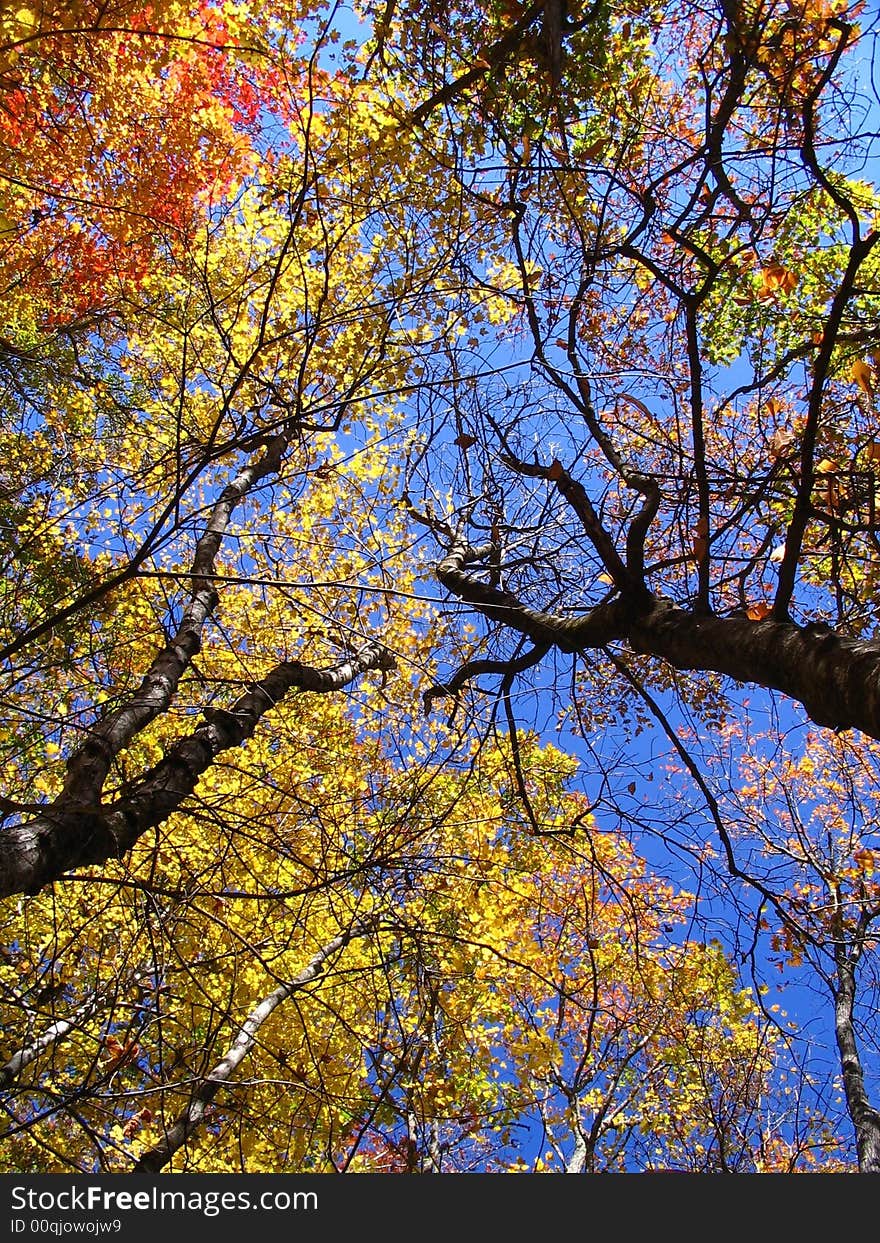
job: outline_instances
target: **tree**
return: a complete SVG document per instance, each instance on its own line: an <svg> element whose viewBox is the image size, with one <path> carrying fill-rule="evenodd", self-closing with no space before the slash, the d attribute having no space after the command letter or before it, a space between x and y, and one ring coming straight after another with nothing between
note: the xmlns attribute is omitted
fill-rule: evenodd
<svg viewBox="0 0 880 1243"><path fill-rule="evenodd" d="M7 993L18 998L13 1055L4 1066L13 1116L14 1168L244 1170L389 1171L556 1168L601 1170L672 1163L692 1169L754 1168L763 1158L762 1107L785 1060L773 1032L720 949L667 935L685 924L692 898L651 877L621 835L596 833L586 853L569 832L591 820L581 798L564 793L575 764L561 753L524 740L524 761L540 788L533 803L546 834L529 834L513 786L509 739L478 749L464 772L433 760L402 771L379 733L358 742L342 701L316 697L286 720L291 742L273 771L275 839L239 832L230 850L230 825L267 825L269 735L243 756L232 795L228 776L202 788L199 806L156 846L140 849L124 874L33 900L25 939L3 966ZM533 1156L537 1129L546 1147Z"/></svg>
<svg viewBox="0 0 880 1243"><path fill-rule="evenodd" d="M364 4L368 38L304 3L293 26L284 5L130 4L26 7L3 20L0 70L13 86L3 118L2 264L10 296L0 358L3 371L4 713L0 891L10 902L6 990L17 1017L4 1073L20 1095L11 1129L39 1166L261 1168L284 1151L295 1168L516 1168L515 1128L548 1137L542 1168L832 1168L848 1155L831 1096L813 1088L794 1034L761 1007L768 954L793 975L813 964L833 996L845 1101L863 1170L880 1164L871 1033L858 1032L857 971L870 964L875 904L870 806L880 717L872 555L876 547L877 192L858 175L871 139L848 122L853 66L872 34L843 0L695 7L467 3L454 8ZM841 843L794 847L777 799L799 833L798 779L817 727L834 762L858 771L846 809L814 815ZM579 804L537 737L553 717L594 795ZM258 1098L269 1077L285 1081L292 1100L261 1129ZM754 791L744 770L771 750L781 789ZM255 1084L216 1112L245 1057ZM40 177L57 126L66 134L52 182ZM604 949L617 917L635 948ZM467 838L484 821L499 826L489 846ZM743 996L736 958L752 966L754 993ZM761 1127L771 1097L782 1137ZM488 924L484 940L463 931L467 917ZM685 908L700 936L677 937ZM587 927L567 922L581 900Z"/></svg>

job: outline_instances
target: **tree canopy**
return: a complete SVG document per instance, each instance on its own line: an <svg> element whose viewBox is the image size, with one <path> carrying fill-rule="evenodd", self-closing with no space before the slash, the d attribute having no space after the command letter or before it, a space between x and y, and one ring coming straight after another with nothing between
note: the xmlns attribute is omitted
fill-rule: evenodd
<svg viewBox="0 0 880 1243"><path fill-rule="evenodd" d="M39 1172L880 1171L879 931L880 617L880 273L875 14L859 0L594 1L330 4L320 0L26 0L0 14L0 411L0 645L3 657L0 814L3 1169Z"/></svg>

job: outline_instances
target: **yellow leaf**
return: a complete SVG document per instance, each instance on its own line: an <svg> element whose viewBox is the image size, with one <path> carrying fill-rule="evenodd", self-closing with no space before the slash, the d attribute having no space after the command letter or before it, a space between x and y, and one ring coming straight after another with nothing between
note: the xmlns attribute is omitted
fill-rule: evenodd
<svg viewBox="0 0 880 1243"><path fill-rule="evenodd" d="M836 462L828 458L823 458L815 467L816 473L823 474L828 474L837 472L839 468Z"/></svg>

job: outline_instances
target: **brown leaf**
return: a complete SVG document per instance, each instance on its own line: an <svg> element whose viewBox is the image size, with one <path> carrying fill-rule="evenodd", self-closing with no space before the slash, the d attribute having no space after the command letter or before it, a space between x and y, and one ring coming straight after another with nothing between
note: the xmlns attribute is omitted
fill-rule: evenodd
<svg viewBox="0 0 880 1243"><path fill-rule="evenodd" d="M454 445L464 450L466 450L477 443L476 438L468 434L462 433L453 441Z"/></svg>
<svg viewBox="0 0 880 1243"><path fill-rule="evenodd" d="M789 451L795 443L796 437L794 432L789 428L780 428L774 433L769 442L769 447L771 455L775 458L781 458L787 456Z"/></svg>
<svg viewBox="0 0 880 1243"><path fill-rule="evenodd" d="M605 139L598 139L578 153L583 158L588 159L592 159L599 155L605 148L607 144Z"/></svg>

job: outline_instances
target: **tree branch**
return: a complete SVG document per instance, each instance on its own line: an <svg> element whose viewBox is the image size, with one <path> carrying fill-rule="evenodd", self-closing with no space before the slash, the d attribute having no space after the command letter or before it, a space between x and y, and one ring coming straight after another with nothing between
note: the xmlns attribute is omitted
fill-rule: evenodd
<svg viewBox="0 0 880 1243"><path fill-rule="evenodd" d="M279 986L262 999L247 1017L226 1054L194 1089L189 1103L165 1132L161 1141L142 1154L132 1169L132 1173L156 1173L167 1165L203 1122L206 1110L221 1087L227 1083L254 1046L260 1028L278 1006L322 975L329 959L354 939L368 934L375 925L362 925L338 935L320 949L296 978Z"/></svg>
<svg viewBox="0 0 880 1243"><path fill-rule="evenodd" d="M252 735L262 717L294 689L324 694L340 689L368 670L388 670L394 666L390 652L374 642L329 669L320 670L295 662L281 662L266 677L251 686L228 710L206 709L194 732L172 743L163 759L127 789L126 795L108 806L76 799L67 788L43 814L23 824L6 828L0 835L0 897L16 893L35 893L73 868L99 863L125 855L148 829L157 827L182 805L220 752L241 744Z"/></svg>
<svg viewBox="0 0 880 1243"><path fill-rule="evenodd" d="M437 577L446 589L491 619L531 638L536 645L545 644L570 653L604 646L615 640L627 641L634 651L654 656L682 670L722 673L740 682L780 691L800 703L814 723L839 730L857 728L872 737L880 739L880 643L845 638L817 624L801 627L789 621L707 616L682 609L652 595L644 602L620 597L596 605L576 618L531 609L511 593L491 586L463 567L474 560L474 550L458 543L436 569Z"/></svg>

